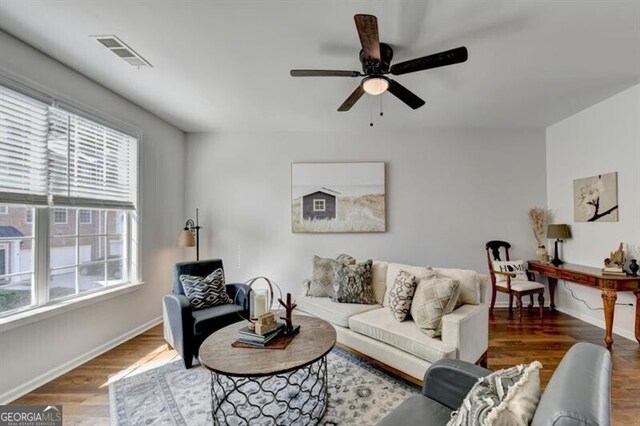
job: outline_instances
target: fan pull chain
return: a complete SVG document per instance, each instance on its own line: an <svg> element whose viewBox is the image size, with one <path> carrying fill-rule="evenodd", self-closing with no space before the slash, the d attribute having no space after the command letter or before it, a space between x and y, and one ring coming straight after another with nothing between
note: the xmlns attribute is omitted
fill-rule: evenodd
<svg viewBox="0 0 640 426"><path fill-rule="evenodd" d="M381 94L380 97L380 114L378 115L383 116L383 98L384 94Z"/></svg>
<svg viewBox="0 0 640 426"><path fill-rule="evenodd" d="M374 126L373 119L373 104L374 102L372 98L372 101L370 103L370 127L372 127Z"/></svg>

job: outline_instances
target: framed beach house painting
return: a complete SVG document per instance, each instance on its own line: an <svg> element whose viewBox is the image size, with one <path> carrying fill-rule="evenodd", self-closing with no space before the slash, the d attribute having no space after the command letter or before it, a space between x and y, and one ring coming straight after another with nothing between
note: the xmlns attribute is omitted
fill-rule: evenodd
<svg viewBox="0 0 640 426"><path fill-rule="evenodd" d="M365 163L292 163L291 177L292 229L293 233L344 233L367 232L386 232L385 162L367 162Z"/></svg>

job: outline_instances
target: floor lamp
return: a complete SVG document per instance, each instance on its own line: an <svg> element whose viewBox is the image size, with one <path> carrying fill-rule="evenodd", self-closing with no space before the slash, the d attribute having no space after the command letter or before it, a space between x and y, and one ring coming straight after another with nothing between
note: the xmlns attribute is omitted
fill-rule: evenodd
<svg viewBox="0 0 640 426"><path fill-rule="evenodd" d="M199 234L201 227L199 224L199 215L198 208L196 208L195 222L192 218L187 220L183 229L179 234L177 243L178 247L196 247L196 260L199 260L199 245L200 241Z"/></svg>

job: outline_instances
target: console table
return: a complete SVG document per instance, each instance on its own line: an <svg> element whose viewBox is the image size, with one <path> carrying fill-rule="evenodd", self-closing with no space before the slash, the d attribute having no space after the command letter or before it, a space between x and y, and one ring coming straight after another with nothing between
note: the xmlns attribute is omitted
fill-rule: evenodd
<svg viewBox="0 0 640 426"><path fill-rule="evenodd" d="M555 291L558 279L567 281L589 287L601 289L604 308L606 331L605 342L609 350L613 343L612 331L615 307L618 291L633 291L636 296L636 310L635 333L636 340L640 343L640 277L626 276L619 276L603 274L601 269L587 266L572 264L564 264L557 267L551 264L547 264L537 261L528 261L528 269L547 277L549 288L551 304L551 309L555 310Z"/></svg>

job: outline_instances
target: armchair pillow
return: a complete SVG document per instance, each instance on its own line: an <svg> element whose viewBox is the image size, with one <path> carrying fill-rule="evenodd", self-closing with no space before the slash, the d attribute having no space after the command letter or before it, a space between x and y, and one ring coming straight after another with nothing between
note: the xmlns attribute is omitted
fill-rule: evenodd
<svg viewBox="0 0 640 426"><path fill-rule="evenodd" d="M417 283L415 275L412 275L405 271L400 271L396 277L392 288L389 295L389 306L395 319L400 322L404 321L409 313L413 298Z"/></svg>
<svg viewBox="0 0 640 426"><path fill-rule="evenodd" d="M433 278L429 279L423 279L418 282L413 299L410 312L417 327L428 336L433 338L441 335L442 317L450 313L454 310L459 295L460 287L459 282L448 278Z"/></svg>
<svg viewBox="0 0 640 426"><path fill-rule="evenodd" d="M352 265L348 265L338 264L335 268L333 282L333 293L332 300L336 302L345 303L375 304L376 302L372 284L372 260Z"/></svg>
<svg viewBox="0 0 640 426"><path fill-rule="evenodd" d="M525 364L497 371L479 380L468 393L458 411L453 413L452 417L446 426L470 426L474 425L495 426L527 426L531 423L541 396L539 371L542 366L537 360L530 364Z"/></svg>
<svg viewBox="0 0 640 426"><path fill-rule="evenodd" d="M233 303L226 290L223 268L219 268L204 278L198 276L182 275L179 278L192 309L197 310L225 304L231 304Z"/></svg>
<svg viewBox="0 0 640 426"><path fill-rule="evenodd" d="M339 256L337 260L326 258L322 258L318 256L313 256L313 264L312 277L310 283L308 294L309 296L318 297L332 297L333 293L333 284L335 270L338 265L353 265L356 263L355 259L350 256L344 254Z"/></svg>
<svg viewBox="0 0 640 426"><path fill-rule="evenodd" d="M525 262L522 260L516 260L512 261L493 261L492 264L494 271L512 273L516 274L516 277L512 277L512 280L528 281ZM507 281L507 276L500 274L495 274L496 283L501 282Z"/></svg>

